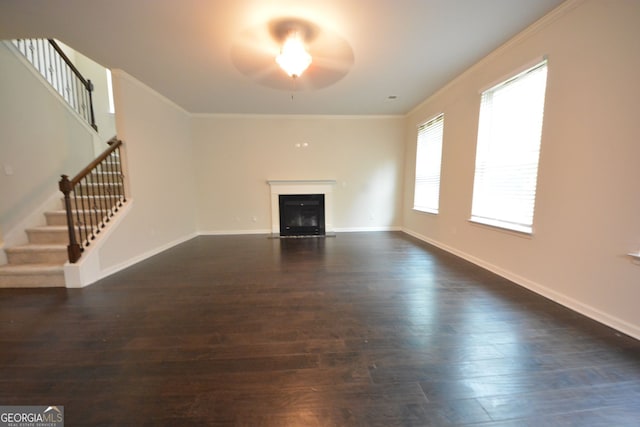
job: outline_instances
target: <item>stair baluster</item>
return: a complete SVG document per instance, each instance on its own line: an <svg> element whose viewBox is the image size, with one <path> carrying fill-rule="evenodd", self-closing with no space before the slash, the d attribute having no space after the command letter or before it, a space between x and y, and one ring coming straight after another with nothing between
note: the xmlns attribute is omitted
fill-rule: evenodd
<svg viewBox="0 0 640 427"><path fill-rule="evenodd" d="M94 112L92 95L94 88L93 83L82 75L55 40L51 39L17 39L12 42L25 57L65 100L93 129L97 131Z"/></svg>
<svg viewBox="0 0 640 427"><path fill-rule="evenodd" d="M68 256L71 263L77 262L85 248L89 246L100 232L126 201L122 166L120 161L122 141L114 137L109 143L110 147L73 178L69 179L67 175L62 175L59 183L59 187L64 196L64 201L69 232ZM118 172L112 174L111 169ZM76 220L74 224L74 209ZM111 191L113 196L108 195Z"/></svg>

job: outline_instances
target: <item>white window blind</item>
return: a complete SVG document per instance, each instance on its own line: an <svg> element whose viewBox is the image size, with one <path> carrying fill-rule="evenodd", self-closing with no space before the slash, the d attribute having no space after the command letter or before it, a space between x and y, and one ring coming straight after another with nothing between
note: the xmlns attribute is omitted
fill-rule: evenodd
<svg viewBox="0 0 640 427"><path fill-rule="evenodd" d="M434 213L438 213L439 207L440 179L442 151L443 130L444 122L444 114L440 115L422 125L418 128L414 201L414 209L426 212Z"/></svg>
<svg viewBox="0 0 640 427"><path fill-rule="evenodd" d="M526 233L532 233L538 167L544 106L547 70L546 60L482 93L478 135L471 220L486 224Z"/></svg>

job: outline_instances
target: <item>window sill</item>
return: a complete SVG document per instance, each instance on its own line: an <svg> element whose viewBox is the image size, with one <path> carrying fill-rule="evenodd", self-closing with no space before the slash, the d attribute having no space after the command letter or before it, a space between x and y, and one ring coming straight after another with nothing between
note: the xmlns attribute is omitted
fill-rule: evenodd
<svg viewBox="0 0 640 427"><path fill-rule="evenodd" d="M533 235L533 231L528 231L524 226L521 230L507 227L498 221L483 220L476 218L470 218L468 221L473 225L474 225L500 232L514 236L523 238L532 239Z"/></svg>
<svg viewBox="0 0 640 427"><path fill-rule="evenodd" d="M413 211L421 214L438 215L438 211L436 210L418 209L420 208L413 207L412 209Z"/></svg>

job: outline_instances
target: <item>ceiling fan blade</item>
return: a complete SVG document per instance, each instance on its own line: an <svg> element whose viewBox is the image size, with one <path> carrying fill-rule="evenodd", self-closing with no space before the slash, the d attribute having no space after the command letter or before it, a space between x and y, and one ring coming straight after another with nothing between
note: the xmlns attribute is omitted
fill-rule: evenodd
<svg viewBox="0 0 640 427"><path fill-rule="evenodd" d="M282 18L272 20L262 25L250 28L241 33L233 45L231 51L231 60L238 71L259 84L281 90L290 90L294 86L300 90L308 90L319 89L333 84L344 77L354 64L354 56L353 51L348 43L338 35L322 29L309 21L293 18ZM296 31L303 37L309 53L312 57L312 62L308 69L292 84L292 78L277 66L275 59L280 52L283 41L292 31Z"/></svg>

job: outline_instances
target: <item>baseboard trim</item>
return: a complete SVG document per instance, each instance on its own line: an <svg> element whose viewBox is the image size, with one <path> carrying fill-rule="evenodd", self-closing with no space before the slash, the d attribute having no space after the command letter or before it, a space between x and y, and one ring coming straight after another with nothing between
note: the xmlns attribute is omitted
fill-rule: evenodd
<svg viewBox="0 0 640 427"><path fill-rule="evenodd" d="M402 231L402 227L396 226L383 226L379 227L357 227L335 228L334 232L338 233L361 232L366 232L389 231Z"/></svg>
<svg viewBox="0 0 640 427"><path fill-rule="evenodd" d="M640 340L640 327L632 324L617 317L609 314L552 289L488 262L477 257L405 228L402 228L403 232L424 242L457 256L515 283L544 297L560 304L574 311L621 332L634 338Z"/></svg>
<svg viewBox="0 0 640 427"><path fill-rule="evenodd" d="M345 232L400 231L415 238L468 261L521 286L570 309L632 337L640 340L640 327L625 321L550 288L488 262L482 259L403 227L392 226L390 227L365 227L336 229L335 232ZM271 230L215 230L195 232L186 235L130 259L124 262L101 271L98 277L94 282L116 273L144 260L200 235L222 236L227 235L269 235Z"/></svg>
<svg viewBox="0 0 640 427"><path fill-rule="evenodd" d="M88 286L98 281L158 254L180 244L199 236L220 236L243 235L271 235L271 229L260 229L256 230L213 230L194 232L134 257L124 262L100 271L96 278L89 283L85 283L81 285L75 284L66 287L81 287ZM339 232L360 232L383 231L403 231L401 227L394 226L392 227L376 227L348 228L337 230Z"/></svg>
<svg viewBox="0 0 640 427"><path fill-rule="evenodd" d="M192 239L198 235L197 233L191 233L160 246L139 255L124 262L108 268L101 272L101 277L96 281L116 273L122 270L134 265L171 248Z"/></svg>
<svg viewBox="0 0 640 427"><path fill-rule="evenodd" d="M259 235L266 234L270 235L272 233L271 229L258 229L256 230L212 230L200 231L196 234L199 235L222 236L227 235Z"/></svg>

